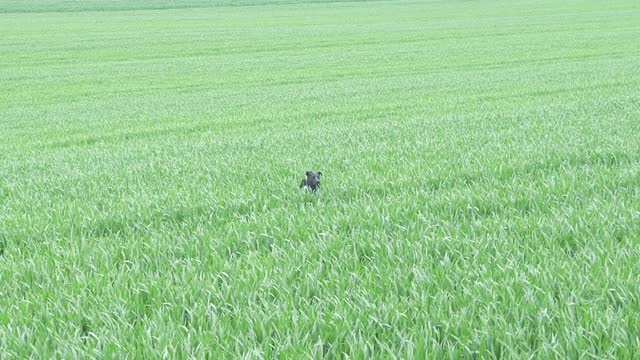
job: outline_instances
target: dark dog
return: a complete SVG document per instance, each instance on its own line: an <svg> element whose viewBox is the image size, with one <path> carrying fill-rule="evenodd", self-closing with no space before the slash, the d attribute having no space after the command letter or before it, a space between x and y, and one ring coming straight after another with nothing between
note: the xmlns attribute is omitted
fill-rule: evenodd
<svg viewBox="0 0 640 360"><path fill-rule="evenodd" d="M322 172L306 171L306 179L303 179L300 185L300 188L303 188L307 190L316 191L317 188L320 187L320 183Z"/></svg>

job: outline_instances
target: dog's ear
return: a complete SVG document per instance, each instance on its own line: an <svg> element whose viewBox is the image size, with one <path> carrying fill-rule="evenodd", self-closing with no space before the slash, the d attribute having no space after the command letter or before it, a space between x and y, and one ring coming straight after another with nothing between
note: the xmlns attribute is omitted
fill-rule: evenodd
<svg viewBox="0 0 640 360"><path fill-rule="evenodd" d="M306 171L306 175L307 177L310 176L311 171Z"/></svg>
<svg viewBox="0 0 640 360"><path fill-rule="evenodd" d="M318 172L318 175L322 176L322 172Z"/></svg>

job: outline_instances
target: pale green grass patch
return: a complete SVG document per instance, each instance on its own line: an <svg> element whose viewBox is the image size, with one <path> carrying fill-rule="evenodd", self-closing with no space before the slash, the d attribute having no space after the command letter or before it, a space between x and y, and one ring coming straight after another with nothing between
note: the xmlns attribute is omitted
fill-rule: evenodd
<svg viewBox="0 0 640 360"><path fill-rule="evenodd" d="M635 358L640 350L640 117L640 51L640 6L635 2L472 1L285 2L274 4L242 2L65 2L52 0L40 3L0 2L0 353L7 357L90 357L339 358ZM323 171L322 189L314 195L297 189L306 169Z"/></svg>

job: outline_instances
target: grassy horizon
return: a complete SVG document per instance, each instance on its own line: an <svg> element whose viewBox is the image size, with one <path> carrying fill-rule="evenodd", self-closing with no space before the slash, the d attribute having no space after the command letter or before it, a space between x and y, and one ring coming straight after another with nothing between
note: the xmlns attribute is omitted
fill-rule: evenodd
<svg viewBox="0 0 640 360"><path fill-rule="evenodd" d="M636 358L640 352L640 77L640 4L630 0L606 4L596 1L463 1L281 2L241 1L252 6L224 6L224 2L68 1L21 2L0 0L0 352L0 357L68 357L381 358ZM306 169L323 171L322 189L316 194L302 193L297 187Z"/></svg>

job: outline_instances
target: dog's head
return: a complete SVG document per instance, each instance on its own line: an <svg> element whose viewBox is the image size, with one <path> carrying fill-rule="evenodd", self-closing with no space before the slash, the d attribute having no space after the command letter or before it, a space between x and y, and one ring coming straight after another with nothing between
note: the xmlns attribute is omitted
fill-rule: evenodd
<svg viewBox="0 0 640 360"><path fill-rule="evenodd" d="M307 175L306 181L306 185L311 187L314 188L318 185L320 184L321 177L323 172L306 171L306 177Z"/></svg>

